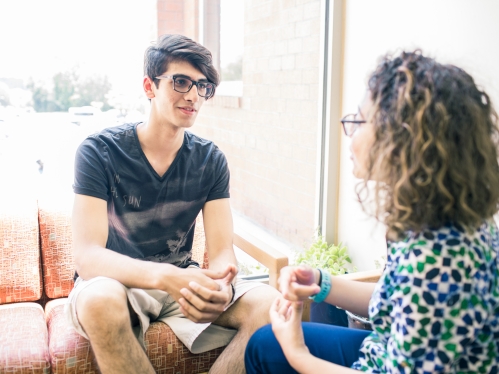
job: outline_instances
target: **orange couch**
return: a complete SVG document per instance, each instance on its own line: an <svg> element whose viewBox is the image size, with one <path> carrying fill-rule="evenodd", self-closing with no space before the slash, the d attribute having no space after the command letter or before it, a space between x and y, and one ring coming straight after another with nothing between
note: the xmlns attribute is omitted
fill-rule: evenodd
<svg viewBox="0 0 499 374"><path fill-rule="evenodd" d="M89 341L79 335L70 327L63 314L64 303L73 286L74 263L71 248L72 242L70 210L72 206L62 199L36 199L23 198L12 201L0 201L0 373L99 373ZM148 355L157 373L200 373L207 372L223 348L196 355L189 352L164 323L152 323L147 332L145 341ZM270 276L269 283L275 287L280 269L288 264L288 258L274 249L270 248L248 233L236 228L233 243L269 268ZM194 256L200 262L207 263L202 222L199 217L195 233Z"/></svg>

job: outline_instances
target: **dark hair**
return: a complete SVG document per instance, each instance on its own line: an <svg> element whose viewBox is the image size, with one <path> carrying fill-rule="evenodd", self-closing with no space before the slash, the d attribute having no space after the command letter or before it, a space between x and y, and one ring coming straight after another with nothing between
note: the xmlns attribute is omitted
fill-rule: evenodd
<svg viewBox="0 0 499 374"><path fill-rule="evenodd" d="M164 73L167 69L169 63L177 61L185 61L191 64L205 75L208 81L216 85L219 85L219 75L213 64L211 52L202 45L187 37L182 35L172 34L167 34L159 37L157 42L146 49L144 59L144 74L153 80L157 88L160 80L155 78Z"/></svg>
<svg viewBox="0 0 499 374"><path fill-rule="evenodd" d="M399 238L409 230L419 232L429 227L440 227L448 222L458 224L473 230L497 212L499 200L498 129L498 119L487 94L477 87L472 77L463 70L453 65L443 65L430 58L424 57L419 50L414 52L403 52L394 58L386 56L369 78L368 85L373 105L369 118L375 129L375 142L371 150L367 176L361 190L367 191L367 179L377 180L375 189L376 217L387 225L389 238Z"/></svg>

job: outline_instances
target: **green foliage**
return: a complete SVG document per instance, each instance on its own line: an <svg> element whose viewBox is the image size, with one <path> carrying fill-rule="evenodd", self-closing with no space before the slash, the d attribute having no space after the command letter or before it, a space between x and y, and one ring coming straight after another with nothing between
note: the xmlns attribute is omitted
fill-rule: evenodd
<svg viewBox="0 0 499 374"><path fill-rule="evenodd" d="M328 271L332 275L337 275L344 274L349 270L347 265L352 263L347 251L347 247L340 243L337 245L332 244L330 245L326 242L323 236L317 233L314 241L309 248L302 252L298 253L295 260L296 264L304 264L314 268L320 268Z"/></svg>
<svg viewBox="0 0 499 374"><path fill-rule="evenodd" d="M38 84L32 80L27 84L27 88L32 92L32 99L34 110L37 112L47 112L56 110L54 102L49 99L50 94L48 90L43 86Z"/></svg>
<svg viewBox="0 0 499 374"><path fill-rule="evenodd" d="M374 260L376 270L377 269L381 269L385 267L387 260L387 256L380 256L380 258Z"/></svg>
<svg viewBox="0 0 499 374"><path fill-rule="evenodd" d="M111 88L111 84L106 76L102 77L100 76L96 76L85 79L79 82L77 88L78 96L74 99L73 106L82 106L91 105L92 102L99 102L103 103L102 110L107 110L112 108L109 104L107 98L107 94Z"/></svg>
<svg viewBox="0 0 499 374"><path fill-rule="evenodd" d="M10 104L10 99L9 90L7 85L1 82L0 83L0 106L6 106Z"/></svg>
<svg viewBox="0 0 499 374"><path fill-rule="evenodd" d="M235 62L233 62L229 64L225 67L221 69L222 77L222 81L237 81L242 80L242 57Z"/></svg>
<svg viewBox="0 0 499 374"><path fill-rule="evenodd" d="M69 107L73 106L72 103L72 98L76 90L76 86L77 78L75 74L70 72L63 72L56 74L53 78L53 82L54 86L53 90L54 102L58 110L56 111L67 111Z"/></svg>
<svg viewBox="0 0 499 374"><path fill-rule="evenodd" d="M264 274L268 274L269 272L268 268L259 263L255 264L250 264L239 262L238 263L239 275L251 275Z"/></svg>
<svg viewBox="0 0 499 374"><path fill-rule="evenodd" d="M49 91L47 87L40 84L35 84L32 80L27 86L32 93L33 106L36 112L61 111L67 111L70 107L77 106L88 106L95 102L102 103L102 110L107 110L112 108L107 99L108 94L111 89L111 85L106 76L94 76L82 79L73 71L69 72L59 72L52 78L53 90Z"/></svg>

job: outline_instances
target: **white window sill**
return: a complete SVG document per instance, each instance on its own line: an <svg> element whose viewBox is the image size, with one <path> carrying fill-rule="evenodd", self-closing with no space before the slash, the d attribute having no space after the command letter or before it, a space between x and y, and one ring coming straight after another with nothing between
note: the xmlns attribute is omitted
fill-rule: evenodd
<svg viewBox="0 0 499 374"><path fill-rule="evenodd" d="M208 105L231 108L241 108L241 104L243 93L243 81L225 81L220 83L216 90L215 96L207 102Z"/></svg>
<svg viewBox="0 0 499 374"><path fill-rule="evenodd" d="M214 97L207 101L205 105L220 107L231 108L237 109L242 107L242 98L237 96L219 96L217 93Z"/></svg>

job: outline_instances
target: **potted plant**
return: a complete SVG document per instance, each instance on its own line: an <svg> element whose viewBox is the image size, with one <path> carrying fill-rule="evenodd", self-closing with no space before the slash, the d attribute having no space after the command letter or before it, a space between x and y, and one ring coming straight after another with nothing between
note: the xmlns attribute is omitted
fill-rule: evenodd
<svg viewBox="0 0 499 374"><path fill-rule="evenodd" d="M318 231L313 241L309 248L302 252L298 253L294 261L298 265L304 264L314 268L319 268L330 273L332 275L339 275L347 273L349 269L348 265L352 262L348 254L347 247L341 243L337 245L327 243L324 237ZM315 322L339 325L346 327L348 326L348 320L345 311L332 305L325 303L318 303L312 302L310 308L310 321Z"/></svg>

